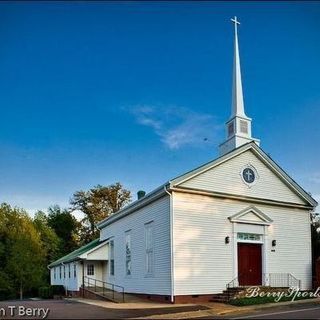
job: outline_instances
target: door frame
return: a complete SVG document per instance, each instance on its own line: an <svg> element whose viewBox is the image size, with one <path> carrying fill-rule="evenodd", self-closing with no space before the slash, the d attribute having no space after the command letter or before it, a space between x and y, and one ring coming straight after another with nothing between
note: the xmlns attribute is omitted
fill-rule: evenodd
<svg viewBox="0 0 320 320"><path fill-rule="evenodd" d="M261 245L262 273L262 285L268 285L268 277L264 277L268 272L267 256L268 244L268 239L267 226L263 225L240 223L232 222L233 236L232 235L233 240L233 279L238 279L238 243L244 243L259 244ZM238 239L238 233L252 233L260 235L260 241L254 240L246 240Z"/></svg>

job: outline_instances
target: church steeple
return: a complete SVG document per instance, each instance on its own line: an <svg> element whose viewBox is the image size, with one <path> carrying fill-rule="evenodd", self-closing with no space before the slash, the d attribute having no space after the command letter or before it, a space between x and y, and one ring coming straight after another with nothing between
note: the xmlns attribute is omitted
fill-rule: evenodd
<svg viewBox="0 0 320 320"><path fill-rule="evenodd" d="M235 33L234 46L234 53L233 72L233 76L232 99L232 111L231 118L235 117L236 116L242 116L246 117L244 111L243 93L242 89L241 70L240 65L239 46L238 44L237 25L241 23L237 21L237 17L233 18L235 19L231 19L232 22L234 22Z"/></svg>
<svg viewBox="0 0 320 320"><path fill-rule="evenodd" d="M252 138L251 133L251 118L247 117L245 113L243 95L241 74L240 61L238 38L238 34L237 29L240 24L236 17L230 20L234 23L234 50L233 73L232 100L232 104L231 117L226 123L227 139L219 146L220 150L220 154L222 155L246 143L251 141L255 141L259 145L260 140Z"/></svg>

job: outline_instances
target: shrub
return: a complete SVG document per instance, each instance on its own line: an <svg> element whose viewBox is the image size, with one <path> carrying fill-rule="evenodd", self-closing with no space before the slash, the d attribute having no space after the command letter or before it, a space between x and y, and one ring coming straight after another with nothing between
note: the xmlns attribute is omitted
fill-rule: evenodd
<svg viewBox="0 0 320 320"><path fill-rule="evenodd" d="M53 297L53 291L51 287L52 286L47 286L43 287L40 287L39 290L39 297L43 299L49 299Z"/></svg>
<svg viewBox="0 0 320 320"><path fill-rule="evenodd" d="M65 289L63 285L53 285L51 286L52 292L52 294L55 295L59 295L64 296L65 294Z"/></svg>
<svg viewBox="0 0 320 320"><path fill-rule="evenodd" d="M6 300L15 299L16 297L16 295L13 289L11 288L0 288L0 301L2 300Z"/></svg>
<svg viewBox="0 0 320 320"><path fill-rule="evenodd" d="M232 299L229 303L236 306L245 306L258 304L275 303L275 298L273 297L269 297L266 296L262 297L256 297L238 298ZM282 297L279 302L291 301L292 299L292 297ZM312 297L304 297L300 296L302 297L296 297L295 301L296 300L300 300L309 299Z"/></svg>

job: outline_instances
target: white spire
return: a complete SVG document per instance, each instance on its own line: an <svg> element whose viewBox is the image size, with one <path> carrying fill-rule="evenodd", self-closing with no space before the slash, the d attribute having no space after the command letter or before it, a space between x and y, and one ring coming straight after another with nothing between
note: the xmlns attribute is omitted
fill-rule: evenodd
<svg viewBox="0 0 320 320"><path fill-rule="evenodd" d="M260 141L252 137L251 132L251 119L247 117L244 110L244 106L242 84L241 75L240 60L238 39L237 28L240 23L237 19L237 16L230 20L234 23L234 31L235 35L234 42L234 50L233 73L232 103L231 118L227 121L226 125L226 129L227 137L225 142L220 145L220 154L222 155L229 152L238 147L246 143L253 141L259 145Z"/></svg>
<svg viewBox="0 0 320 320"><path fill-rule="evenodd" d="M241 71L240 64L239 47L238 43L237 26L241 24L240 23L237 19L236 15L233 20L232 18L231 20L234 24L234 52L233 73L233 77L232 100L232 111L231 118L235 116L239 116L246 117L244 110L243 93L242 88Z"/></svg>

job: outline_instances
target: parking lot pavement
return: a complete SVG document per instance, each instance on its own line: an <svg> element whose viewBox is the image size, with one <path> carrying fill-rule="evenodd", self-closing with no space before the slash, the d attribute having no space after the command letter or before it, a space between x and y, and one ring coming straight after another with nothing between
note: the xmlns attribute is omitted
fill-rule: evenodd
<svg viewBox="0 0 320 320"><path fill-rule="evenodd" d="M12 301L0 302L0 319L43 319L45 315L46 310L49 310L45 318L52 319L118 319L131 318L150 317L160 315L170 315L183 312L190 312L208 309L204 306L188 305L177 306L168 304L151 304L140 307L133 303L120 306L119 305L109 304L107 307L75 301L71 300L43 300L33 301L29 300L21 301Z"/></svg>
<svg viewBox="0 0 320 320"><path fill-rule="evenodd" d="M319 302L310 302L312 303L295 304L283 306L276 306L264 309L260 309L252 310L251 312L231 317L229 316L232 319L320 319L320 306Z"/></svg>
<svg viewBox="0 0 320 320"><path fill-rule="evenodd" d="M192 318L203 319L273 319L320 319L320 300L300 302L269 305L259 305L247 307L238 307L227 305L214 303L203 305L177 305L147 302L127 303L115 304L111 302L93 300L69 299L63 300L43 300L33 301L29 300L21 301L12 301L0 302L0 319L42 319L45 317L49 319L128 319L132 318L175 319L188 319Z"/></svg>

